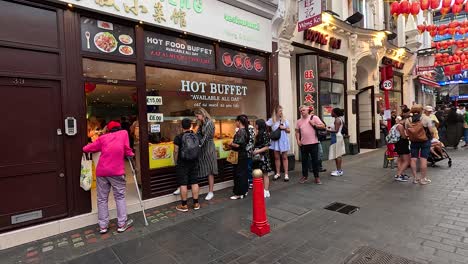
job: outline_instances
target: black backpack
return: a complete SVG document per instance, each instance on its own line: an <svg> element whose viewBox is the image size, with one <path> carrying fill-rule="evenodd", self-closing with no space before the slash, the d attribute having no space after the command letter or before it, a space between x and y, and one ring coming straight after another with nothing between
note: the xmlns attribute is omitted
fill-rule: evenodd
<svg viewBox="0 0 468 264"><path fill-rule="evenodd" d="M195 134L191 132L189 133L184 133L182 137L181 143L180 158L183 160L192 161L197 159L200 155L201 150L199 137Z"/></svg>
<svg viewBox="0 0 468 264"><path fill-rule="evenodd" d="M344 135L349 135L348 128L345 122L344 123L344 118L340 118L342 125L341 134Z"/></svg>

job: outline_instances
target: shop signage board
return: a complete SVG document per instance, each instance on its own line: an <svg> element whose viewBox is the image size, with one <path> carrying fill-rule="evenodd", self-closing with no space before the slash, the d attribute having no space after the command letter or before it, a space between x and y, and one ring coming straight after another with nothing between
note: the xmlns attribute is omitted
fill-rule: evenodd
<svg viewBox="0 0 468 264"><path fill-rule="evenodd" d="M432 71L436 68L433 66L417 66L417 73L420 73L428 71Z"/></svg>
<svg viewBox="0 0 468 264"><path fill-rule="evenodd" d="M219 70L230 73L235 73L253 76L260 77L266 77L267 66L266 63L266 58L252 54L225 48L221 47L219 48L218 63L217 63Z"/></svg>
<svg viewBox="0 0 468 264"><path fill-rule="evenodd" d="M139 22L160 26L168 29L175 30L213 39L218 40L267 52L271 52L272 32L271 20L230 5L217 0L55 0L57 1L72 4L78 7Z"/></svg>
<svg viewBox="0 0 468 264"><path fill-rule="evenodd" d="M83 52L84 51L104 54L135 57L135 37L133 28L112 23L105 21L93 19L91 18L81 17L81 44Z"/></svg>
<svg viewBox="0 0 468 264"><path fill-rule="evenodd" d="M394 68L399 69L403 69L404 67L404 63L384 56L382 59L382 64L385 65L392 65Z"/></svg>
<svg viewBox="0 0 468 264"><path fill-rule="evenodd" d="M298 2L299 9L298 18L298 32L300 32L310 28L318 25L322 23L322 15L321 17L322 9L322 0L302 0Z"/></svg>
<svg viewBox="0 0 468 264"><path fill-rule="evenodd" d="M328 35L322 33L317 31L312 30L308 30L304 32L303 39L306 41L310 41L317 44L322 45L327 45L332 49L340 49L342 40L337 38L333 37L328 38Z"/></svg>
<svg viewBox="0 0 468 264"><path fill-rule="evenodd" d="M163 104L162 97L160 96L147 96L147 105L161 105Z"/></svg>
<svg viewBox="0 0 468 264"><path fill-rule="evenodd" d="M148 60L166 63L209 69L215 69L215 54L213 45L203 43L195 41L152 32L145 32L145 59Z"/></svg>

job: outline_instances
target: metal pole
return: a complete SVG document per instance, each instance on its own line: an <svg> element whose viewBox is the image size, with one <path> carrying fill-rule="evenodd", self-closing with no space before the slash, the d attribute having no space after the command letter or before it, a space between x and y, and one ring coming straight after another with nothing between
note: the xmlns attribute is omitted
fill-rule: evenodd
<svg viewBox="0 0 468 264"><path fill-rule="evenodd" d="M138 200L139 198L140 205L143 215L145 223L145 226L148 226L148 222L146 216L146 215L144 207L140 193L138 185L136 176L136 172L133 165L133 161L131 157L127 157L128 161L129 161L133 176L135 185L136 186L136 190L138 195Z"/></svg>

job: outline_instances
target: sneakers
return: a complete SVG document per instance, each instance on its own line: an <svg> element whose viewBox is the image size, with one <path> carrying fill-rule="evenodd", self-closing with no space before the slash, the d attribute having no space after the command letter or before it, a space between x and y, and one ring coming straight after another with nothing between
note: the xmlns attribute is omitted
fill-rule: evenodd
<svg viewBox="0 0 468 264"><path fill-rule="evenodd" d="M320 178L316 177L318 178L315 178L314 182L316 183L314 184L321 185L322 185L322 181L321 183Z"/></svg>
<svg viewBox="0 0 468 264"><path fill-rule="evenodd" d="M269 198L270 197L270 193L269 190L264 190L264 196L265 198Z"/></svg>
<svg viewBox="0 0 468 264"><path fill-rule="evenodd" d="M395 181L402 182L408 182L409 178L407 175L397 175L397 177L395 177Z"/></svg>
<svg viewBox="0 0 468 264"><path fill-rule="evenodd" d="M208 201L212 199L214 197L214 193L212 192L210 192L206 195L205 200L209 200Z"/></svg>
<svg viewBox="0 0 468 264"><path fill-rule="evenodd" d="M302 178L301 176L301 180L300 178L299 183L301 183L302 184L307 182L308 180L308 178L303 176Z"/></svg>
<svg viewBox="0 0 468 264"><path fill-rule="evenodd" d="M253 188L253 184L251 183L249 183L249 189L252 189Z"/></svg>
<svg viewBox="0 0 468 264"><path fill-rule="evenodd" d="M244 195L239 195L241 196L237 195L233 195L235 196L231 196L230 199L232 200L243 199L244 197Z"/></svg>
<svg viewBox="0 0 468 264"><path fill-rule="evenodd" d="M285 174L284 179L285 182L288 182L289 181L289 177L288 174Z"/></svg>
<svg viewBox="0 0 468 264"><path fill-rule="evenodd" d="M108 228L100 228L100 232L99 230L100 234L106 234L108 232Z"/></svg>
<svg viewBox="0 0 468 264"><path fill-rule="evenodd" d="M335 170L337 171L332 171L331 174L331 176L338 177L343 176L343 170Z"/></svg>
<svg viewBox="0 0 468 264"><path fill-rule="evenodd" d="M126 221L125 225L124 225L120 227L118 227L117 232L121 233L125 231L130 227L133 225L133 221L134 220L130 219Z"/></svg>
<svg viewBox="0 0 468 264"><path fill-rule="evenodd" d="M275 174L273 178L274 181L278 180L280 178L280 174Z"/></svg>
<svg viewBox="0 0 468 264"><path fill-rule="evenodd" d="M180 204L178 205L177 205L175 209L178 211L183 212L188 212L188 207L189 206Z"/></svg>
<svg viewBox="0 0 468 264"><path fill-rule="evenodd" d="M194 203L193 208L195 210L199 210L201 207L199 203Z"/></svg>
<svg viewBox="0 0 468 264"><path fill-rule="evenodd" d="M179 195L180 193L180 188L177 188L173 193L173 195Z"/></svg>

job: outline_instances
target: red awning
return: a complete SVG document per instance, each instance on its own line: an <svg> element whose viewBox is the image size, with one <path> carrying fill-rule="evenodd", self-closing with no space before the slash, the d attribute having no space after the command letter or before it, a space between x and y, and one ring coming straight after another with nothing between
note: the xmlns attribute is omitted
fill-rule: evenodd
<svg viewBox="0 0 468 264"><path fill-rule="evenodd" d="M435 88L439 88L441 87L436 81L426 78L419 76L418 78L421 84L424 84Z"/></svg>

